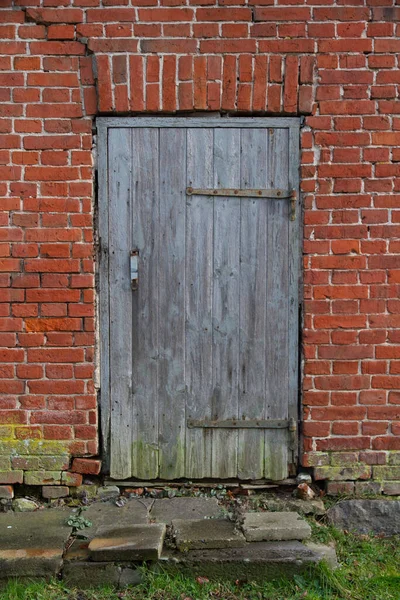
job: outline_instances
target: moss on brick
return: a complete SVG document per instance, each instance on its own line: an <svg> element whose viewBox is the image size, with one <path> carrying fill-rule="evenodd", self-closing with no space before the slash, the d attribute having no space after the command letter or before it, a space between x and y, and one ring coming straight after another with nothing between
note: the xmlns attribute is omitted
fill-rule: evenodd
<svg viewBox="0 0 400 600"><path fill-rule="evenodd" d="M7 471L11 469L11 462L10 457L6 456L0 456L0 471Z"/></svg>
<svg viewBox="0 0 400 600"><path fill-rule="evenodd" d="M34 485L32 486L41 485L57 485L61 483L61 471L50 471L41 470L37 471L26 471L24 474L24 483L27 485Z"/></svg>
<svg viewBox="0 0 400 600"><path fill-rule="evenodd" d="M350 466L340 467L327 466L314 468L314 477L318 480L341 481L363 479L369 479L371 476L371 467L363 464L358 464Z"/></svg>
<svg viewBox="0 0 400 600"><path fill-rule="evenodd" d="M14 432L14 428L10 426L2 425L0 425L0 439L11 439L15 437Z"/></svg>
<svg viewBox="0 0 400 600"><path fill-rule="evenodd" d="M393 453L389 453L388 461L389 465L400 465L400 452L391 452Z"/></svg>
<svg viewBox="0 0 400 600"><path fill-rule="evenodd" d="M70 455L59 455L57 456L43 456L39 458L40 467L46 470L68 470L70 461Z"/></svg>
<svg viewBox="0 0 400 600"><path fill-rule="evenodd" d="M34 471L39 470L40 466L40 462L39 457L21 456L16 456L11 458L12 466L15 469L30 470Z"/></svg>
<svg viewBox="0 0 400 600"><path fill-rule="evenodd" d="M68 446L68 442L64 441L32 440L13 440L0 440L0 455L30 455L34 456L39 455L65 455L69 453Z"/></svg>
<svg viewBox="0 0 400 600"><path fill-rule="evenodd" d="M400 480L400 466L373 466L373 479L380 481L387 480Z"/></svg>

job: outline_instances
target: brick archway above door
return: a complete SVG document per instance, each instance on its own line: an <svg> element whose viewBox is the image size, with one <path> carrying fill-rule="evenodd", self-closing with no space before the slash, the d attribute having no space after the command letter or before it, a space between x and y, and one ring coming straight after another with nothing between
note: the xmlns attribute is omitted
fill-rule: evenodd
<svg viewBox="0 0 400 600"><path fill-rule="evenodd" d="M313 102L314 55L247 54L241 55L229 54L189 55L177 56L170 54L159 56L154 54L142 55L129 55L122 53L111 57L105 54L96 55L98 107L101 113L154 112L167 112L205 110L217 111L262 112L286 115L310 114Z"/></svg>
<svg viewBox="0 0 400 600"><path fill-rule="evenodd" d="M137 37L129 37L128 31L135 19L135 8L109 8L103 9L87 9L86 23L81 9L27 8L27 19L50 26L50 40L66 40L76 26L77 41L38 42L34 51L79 57L79 75L86 114L125 114L135 112L164 112L168 113L204 110L288 115L311 114L315 96L316 55L313 39L296 36L276 37L276 24L270 21L282 21L282 27L288 26L287 21L300 21L307 18L310 9L288 9L259 8L203 7L197 9L196 17L200 22L195 25L192 34L174 31L174 27L184 28L194 15L192 9L182 8L140 9ZM165 36L152 37L160 24L164 24ZM103 25L114 21L115 25L104 25L110 36L102 37ZM223 27L222 39L214 39L216 31ZM170 20L177 22L169 31L165 30ZM241 35L235 30L238 26L243 30Z"/></svg>

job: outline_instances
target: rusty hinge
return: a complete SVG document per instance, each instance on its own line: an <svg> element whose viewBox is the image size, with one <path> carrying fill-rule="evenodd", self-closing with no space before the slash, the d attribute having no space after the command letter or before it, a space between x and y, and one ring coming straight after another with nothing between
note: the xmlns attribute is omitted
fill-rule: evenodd
<svg viewBox="0 0 400 600"><path fill-rule="evenodd" d="M187 187L186 192L187 195L217 196L222 197L255 198L275 199L278 200L290 199L290 220L294 221L296 217L297 192L293 189L265 189L259 188L251 189L247 188L243 189L237 188L210 188L212 189Z"/></svg>
<svg viewBox="0 0 400 600"><path fill-rule="evenodd" d="M187 187L186 191L187 195L200 195L211 196L234 197L253 197L260 198L283 199L291 198L292 191L288 189L264 189L258 188L254 189L226 188L213 188L211 189Z"/></svg>
<svg viewBox="0 0 400 600"><path fill-rule="evenodd" d="M296 432L297 427L295 419L284 420L262 419L237 419L215 420L202 420L188 419L187 424L188 428L210 428L249 429L249 428L256 429L288 429L291 434Z"/></svg>

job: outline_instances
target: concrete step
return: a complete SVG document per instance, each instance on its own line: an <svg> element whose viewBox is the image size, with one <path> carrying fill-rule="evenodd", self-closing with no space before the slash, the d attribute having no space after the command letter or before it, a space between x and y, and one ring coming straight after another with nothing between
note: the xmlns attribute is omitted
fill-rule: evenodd
<svg viewBox="0 0 400 600"><path fill-rule="evenodd" d="M117 526L112 528L108 527L98 529L96 537L90 541L88 548L90 559L97 562L139 561L152 560L156 560L160 557L166 531L166 524L151 524L149 525L143 525Z"/></svg>
<svg viewBox="0 0 400 600"><path fill-rule="evenodd" d="M73 561L65 561L62 573L62 579L66 586L72 588L85 589L106 586L124 587L128 585L136 585L140 583L142 578L140 570L129 563L121 564L110 562Z"/></svg>
<svg viewBox="0 0 400 600"><path fill-rule="evenodd" d="M337 565L336 553L333 547L307 542L306 544L296 541L288 542L261 542L247 543L240 548L200 549L183 552L164 549L159 560L152 563L152 568L157 570L161 568L172 574L184 574L190 576L205 576L212 580L218 579L262 582L277 577L291 577L324 560L334 569ZM118 562L94 562L90 560L87 543L76 540L64 559L63 580L67 586L75 586L81 589L103 585L113 585L122 586L128 584L133 585L140 582L140 571L136 570L137 564L128 561Z"/></svg>
<svg viewBox="0 0 400 600"><path fill-rule="evenodd" d="M160 561L153 566L157 569L160 565L163 569L172 574L180 573L190 576L201 576L213 579L220 579L262 582L266 580L278 577L291 577L304 571L322 560L332 559L332 563L336 561L333 548L325 546L317 546L309 547L298 541L286 541L282 542L259 542L249 543L240 548L234 548L194 550L184 553L176 551L163 551Z"/></svg>
<svg viewBox="0 0 400 600"><path fill-rule="evenodd" d="M215 498L178 497L168 499L156 499L150 510L149 516L152 521L159 523L163 523L170 525L174 519L185 519L190 520L212 518L217 518L222 516L222 510Z"/></svg>
<svg viewBox="0 0 400 600"><path fill-rule="evenodd" d="M244 536L248 542L275 541L304 540L311 536L311 527L298 513L292 512L260 512L256 513L246 513L244 518L243 527Z"/></svg>
<svg viewBox="0 0 400 600"><path fill-rule="evenodd" d="M237 530L234 523L228 520L214 519L205 519L189 520L177 519L172 522L172 530L177 548L182 552L197 549L207 549L240 547L245 545L246 541L242 533Z"/></svg>
<svg viewBox="0 0 400 600"><path fill-rule="evenodd" d="M20 513L8 512L0 515L0 580L15 577L21 578L40 577L48 579L55 577L61 568L64 546L73 529L65 524L70 511L54 509L28 513Z"/></svg>
<svg viewBox="0 0 400 600"><path fill-rule="evenodd" d="M310 537L310 526L295 513L282 512L246 513L242 525L243 535L235 524L223 518L220 507L214 500L195 498L176 498L168 500L131 500L121 507L108 503L95 503L84 513L93 525L83 531L88 540L76 539L66 543L73 529L65 524L72 513L70 508L44 510L31 513L5 513L0 515L0 583L9 577L27 578L52 577L61 574L67 585L91 586L108 584L121 585L138 583L141 574L135 569L140 561L151 561L156 569L160 564L171 571L179 571L216 578L258 580L283 575L290 576L323 559L329 559L334 567L334 549L297 541ZM167 525L172 524L178 550L162 549Z"/></svg>

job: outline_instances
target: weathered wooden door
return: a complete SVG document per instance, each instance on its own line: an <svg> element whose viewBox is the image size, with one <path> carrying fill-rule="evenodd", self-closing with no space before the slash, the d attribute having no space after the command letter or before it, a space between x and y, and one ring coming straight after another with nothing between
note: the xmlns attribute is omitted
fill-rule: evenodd
<svg viewBox="0 0 400 600"><path fill-rule="evenodd" d="M99 160L101 272L100 312L102 428L105 448L109 455L112 478L168 479L191 478L285 479L297 453L296 440L298 373L298 274L299 268L298 119L202 118L99 119Z"/></svg>

